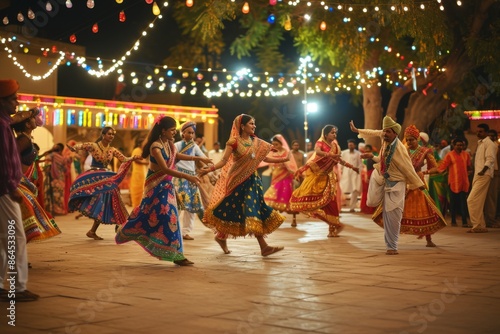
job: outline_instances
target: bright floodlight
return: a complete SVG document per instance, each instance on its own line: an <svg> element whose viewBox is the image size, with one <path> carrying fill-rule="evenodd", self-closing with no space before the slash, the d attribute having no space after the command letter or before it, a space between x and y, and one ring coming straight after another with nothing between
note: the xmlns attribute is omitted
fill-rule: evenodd
<svg viewBox="0 0 500 334"><path fill-rule="evenodd" d="M313 113L318 111L318 107L317 103L307 103L307 112L309 113Z"/></svg>

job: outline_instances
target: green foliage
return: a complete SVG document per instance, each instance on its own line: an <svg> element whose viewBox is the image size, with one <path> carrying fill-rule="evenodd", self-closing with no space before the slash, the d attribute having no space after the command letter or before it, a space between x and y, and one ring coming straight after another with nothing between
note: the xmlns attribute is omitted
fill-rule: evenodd
<svg viewBox="0 0 500 334"><path fill-rule="evenodd" d="M207 68L221 68L220 57L225 48L225 44L223 40L223 30L224 26L221 21L217 22L205 19L214 13L209 11L205 14L203 6L197 6L194 10L194 14L203 18L198 20L192 20L193 11L188 10L184 3L176 1L175 6L174 17L178 23L184 37L176 46L170 49L170 55L163 62L168 65L175 64L175 66L182 66L188 68L200 67ZM212 22L209 30L201 34L199 33L200 21ZM205 1L205 6L209 5L211 1ZM219 5L224 2L218 1Z"/></svg>
<svg viewBox="0 0 500 334"><path fill-rule="evenodd" d="M236 55L240 60L242 56L243 57L250 57L250 51L256 48L265 38L269 29L269 24L260 20L255 20L252 15L247 17L241 21L243 26L247 29L246 34L240 36L235 39L231 46L231 54ZM278 45L280 43L274 43Z"/></svg>
<svg viewBox="0 0 500 334"><path fill-rule="evenodd" d="M175 4L176 19L181 25L183 34L191 38L192 43L205 46L215 44L215 53L219 53L225 46L220 32L228 36L225 26L227 22L236 21L239 25L238 33L228 42L231 53L239 58L257 56L257 66L262 70L276 72L287 71L292 74L296 71L298 56L310 55L321 72L351 74L362 73L375 67L381 67L391 79L397 79L398 73L405 70L411 60L414 67L427 67L435 64L445 68L450 60L464 65L464 58L469 69L479 69L494 82L499 82L500 57L495 56L500 46L500 28L499 1L484 0L462 1L462 7L451 0L442 0L445 10L440 10L441 4L436 1L390 0L352 0L347 3L325 1L326 5L332 6L332 10L326 10L317 2L299 1L294 7L285 1L269 7L269 0L249 0L250 13L245 15L241 11L242 1L197 0L192 8L187 8L182 0ZM477 74L466 73L461 80L454 80L452 86L446 88L451 100L461 102L471 96L479 80ZM281 47L292 39L295 53ZM189 51L188 45L175 49L185 57ZM266 19L271 12L276 16L276 24L269 24ZM291 31L285 31L285 23L291 22ZM194 58L202 58L202 52L193 52ZM326 24L326 30L319 29L321 21ZM483 16L478 11L482 8L487 8ZM380 11L374 11L374 5L380 6ZM326 86L326 81L313 84ZM337 8L338 3L345 4L341 9ZM347 10L350 5L354 7L353 11ZM392 52L387 52L386 47L391 47ZM369 10L364 12L360 9L365 7ZM419 7L425 4L425 11ZM395 6L393 11L389 5ZM494 88L497 95L499 89Z"/></svg>

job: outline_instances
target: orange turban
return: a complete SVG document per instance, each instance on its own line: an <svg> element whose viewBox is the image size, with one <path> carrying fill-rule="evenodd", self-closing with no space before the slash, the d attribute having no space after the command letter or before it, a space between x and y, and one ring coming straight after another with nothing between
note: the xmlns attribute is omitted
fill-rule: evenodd
<svg viewBox="0 0 500 334"><path fill-rule="evenodd" d="M420 132L419 131L415 126L416 125L410 125L405 129L404 134L405 137L412 137L418 140L420 136Z"/></svg>
<svg viewBox="0 0 500 334"><path fill-rule="evenodd" d="M18 91L19 87L19 85L17 81L13 80L0 80L0 98L4 98L10 96L14 94Z"/></svg>

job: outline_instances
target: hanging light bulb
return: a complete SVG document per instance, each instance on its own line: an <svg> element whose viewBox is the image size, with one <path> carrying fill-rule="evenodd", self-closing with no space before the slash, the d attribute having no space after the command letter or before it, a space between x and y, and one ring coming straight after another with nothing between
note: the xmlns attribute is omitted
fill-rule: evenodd
<svg viewBox="0 0 500 334"><path fill-rule="evenodd" d="M274 14L270 14L267 19L267 20L269 24L274 24L276 19Z"/></svg>
<svg viewBox="0 0 500 334"><path fill-rule="evenodd" d="M250 8L248 2L245 2L242 8L242 12L245 14L248 14L250 12Z"/></svg>
<svg viewBox="0 0 500 334"><path fill-rule="evenodd" d="M274 6L277 4L277 0L269 0L269 5Z"/></svg>
<svg viewBox="0 0 500 334"><path fill-rule="evenodd" d="M186 0L186 6L190 8L191 7L193 6L194 2L193 0Z"/></svg>
<svg viewBox="0 0 500 334"><path fill-rule="evenodd" d="M31 8L29 8L27 14L29 19L33 20L34 18L35 20L35 14Z"/></svg>
<svg viewBox="0 0 500 334"><path fill-rule="evenodd" d="M20 22L23 22L24 20L24 16L20 11L17 16L17 20Z"/></svg>
<svg viewBox="0 0 500 334"><path fill-rule="evenodd" d="M116 0L116 3L120 4L123 3L123 0Z"/></svg>
<svg viewBox="0 0 500 334"><path fill-rule="evenodd" d="M148 4L152 4L153 2L153 0L146 0L144 1Z"/></svg>
<svg viewBox="0 0 500 334"><path fill-rule="evenodd" d="M9 20L7 16L5 16L2 21L4 25L8 25L9 24Z"/></svg>
<svg viewBox="0 0 500 334"><path fill-rule="evenodd" d="M284 25L284 29L288 31L290 31L292 29L292 25L291 21L290 16L287 15Z"/></svg>
<svg viewBox="0 0 500 334"><path fill-rule="evenodd" d="M87 6L89 9L93 9L95 5L94 0L87 0Z"/></svg>
<svg viewBox="0 0 500 334"><path fill-rule="evenodd" d="M122 11L124 10L120 11L119 16L119 21L121 22L125 22L126 20L126 16L124 11Z"/></svg>
<svg viewBox="0 0 500 334"><path fill-rule="evenodd" d="M160 15L161 11L160 13L160 8L158 6L156 2L153 3L152 11L155 16L156 16Z"/></svg>
<svg viewBox="0 0 500 334"><path fill-rule="evenodd" d="M46 6L45 4L45 8L47 12L51 12L53 8L50 2L51 1L47 1Z"/></svg>
<svg viewBox="0 0 500 334"><path fill-rule="evenodd" d="M92 31L93 33L97 33L99 30L98 24L96 22L92 27Z"/></svg>
<svg viewBox="0 0 500 334"><path fill-rule="evenodd" d="M72 8L73 6L72 1L70 0L66 0L65 4L68 9Z"/></svg>
<svg viewBox="0 0 500 334"><path fill-rule="evenodd" d="M72 43L76 43L77 39L75 34L72 34L69 38L70 42ZM47 56L45 52L44 54L46 56Z"/></svg>
<svg viewBox="0 0 500 334"><path fill-rule="evenodd" d="M320 30L325 31L327 26L325 21L322 21L320 25Z"/></svg>

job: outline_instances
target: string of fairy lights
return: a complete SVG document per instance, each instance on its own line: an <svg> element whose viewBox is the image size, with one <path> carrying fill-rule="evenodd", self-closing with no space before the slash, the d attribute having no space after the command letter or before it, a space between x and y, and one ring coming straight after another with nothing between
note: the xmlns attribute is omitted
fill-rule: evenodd
<svg viewBox="0 0 500 334"><path fill-rule="evenodd" d="M313 94L323 92L353 91L362 89L363 85L369 88L373 85L381 86L384 81L388 84L398 86L411 79L415 82L416 76L428 74L430 68L415 68L411 62L403 69L387 71L381 68L375 68L364 73L323 73L311 62L302 62L295 74L267 73L253 73L248 69L234 71L210 69L184 68L180 66L154 65L154 72L147 74L127 71L124 67L129 56L133 53L139 51L142 39L147 37L149 32L155 28L155 23L162 18L161 9L153 0L145 0L147 4L152 4L154 18L141 33L139 38L118 59L106 60L97 57L90 60L98 64L93 68L85 57L59 51L53 47L40 47L41 54L46 57L51 52L58 55L57 60L48 62L51 69L41 75L33 75L26 65L21 64L15 55L14 48L26 53L30 52L29 47L18 43L15 35L0 37L0 41L3 45L7 55L26 77L36 80L46 79L61 65L71 66L74 62L89 74L97 78L104 77L114 72L118 72L118 81L135 85L143 84L146 89L193 95L201 93L207 97L234 96L246 97L299 95L307 79L307 94ZM361 9L364 13L369 10L380 11L383 5L372 5L348 4L335 1L291 1L269 0L269 6L281 5L296 6L303 3L307 6L319 5L330 12L335 9L350 12ZM422 10L432 1L414 2L414 7L418 7ZM383 49L401 59L405 58L389 46ZM245 15L251 10L249 2L243 1L242 11ZM390 10L411 10L403 6L387 5ZM186 0L186 7L196 6L195 0ZM87 8L92 9L95 5L93 0L87 0ZM308 68L304 78L302 64L307 64ZM67 8L72 8L71 0L65 2ZM49 11L51 2L47 1L45 10ZM168 6L168 1L161 4L162 10ZM443 71L446 69L436 67L431 70ZM28 11L28 19L35 19ZM42 64L41 58L37 58L37 64ZM441 0L436 0L442 10ZM8 24L8 19L4 18L3 23ZM377 38L370 42L380 42ZM16 47L8 46L16 42ZM103 62L109 63L106 69ZM458 7L463 3L457 1ZM124 0L116 0L118 4ZM283 28L287 29L286 21Z"/></svg>
<svg viewBox="0 0 500 334"><path fill-rule="evenodd" d="M349 3L338 1L312 0L269 0L269 7L280 6L298 7L302 5L312 8L321 8L327 11L331 12L336 10L341 11L352 12L361 11L365 13L371 11L378 12L386 9L395 12L401 11L406 12L416 9L425 10L429 4L437 2L440 10L444 11L445 8L441 0L421 0L408 3L402 2L401 4L391 3L384 4L384 3L369 4ZM63 3L67 9L73 9L73 0L48 0L37 3L48 13L52 12L55 7L59 8L59 3ZM17 22L23 22L27 19L34 20L39 16L45 14L40 12L35 12L30 6L25 13L19 11L16 15ZM228 0L233 3L237 2L241 3L241 10L243 14L248 14L251 10L251 5L252 1L236 0ZM160 7L155 0L145 0L146 4L150 5L154 15L159 15L160 11ZM91 10L95 8L95 0L86 0L86 7ZM196 5L196 0L185 0L186 7L190 8ZM7 15L2 18L3 25L9 25L12 19ZM126 17L124 11L120 11L119 16L119 21L124 22ZM456 0L457 6L462 6L462 0ZM122 4L125 0L114 0L118 4ZM164 2L163 7L167 6L168 2Z"/></svg>

